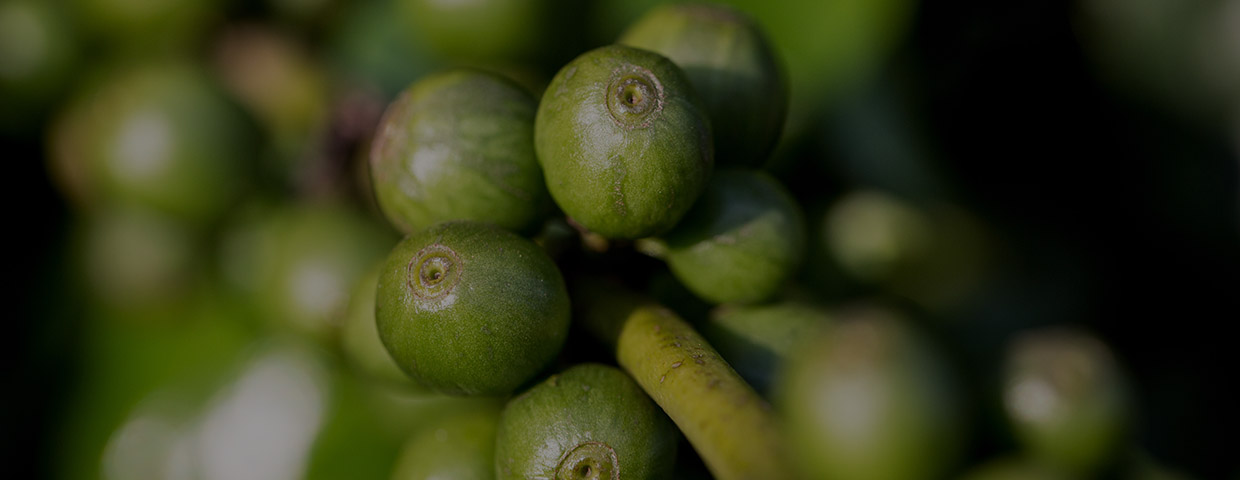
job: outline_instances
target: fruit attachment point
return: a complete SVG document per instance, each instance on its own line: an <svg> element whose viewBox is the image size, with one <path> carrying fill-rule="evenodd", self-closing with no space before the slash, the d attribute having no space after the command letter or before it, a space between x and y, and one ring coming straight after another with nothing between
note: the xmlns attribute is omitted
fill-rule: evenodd
<svg viewBox="0 0 1240 480"><path fill-rule="evenodd" d="M665 94L661 82L650 70L626 63L614 72L606 92L608 111L619 126L627 129L642 128L649 126L662 110L665 99Z"/></svg>
<svg viewBox="0 0 1240 480"><path fill-rule="evenodd" d="M620 476L619 462L615 451L607 443L591 441L581 443L568 452L557 468L556 473L556 480L618 480Z"/></svg>
<svg viewBox="0 0 1240 480"><path fill-rule="evenodd" d="M439 300L450 294L459 280L461 273L461 265L459 255L449 247L439 244L432 244L422 249L412 258L407 267L407 284L411 292L421 300Z"/></svg>

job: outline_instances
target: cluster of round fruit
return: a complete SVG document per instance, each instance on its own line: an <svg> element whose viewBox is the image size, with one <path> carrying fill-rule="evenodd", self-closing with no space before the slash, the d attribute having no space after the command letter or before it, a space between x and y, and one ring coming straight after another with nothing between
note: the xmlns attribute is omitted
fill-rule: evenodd
<svg viewBox="0 0 1240 480"><path fill-rule="evenodd" d="M341 21L341 50L359 51L340 71L392 70L388 94L415 77L392 32L414 29L452 61L477 59L517 80L474 68L448 70L422 77L391 105L372 139L368 191L404 241L331 202L317 182L343 182L346 158L310 161L329 122L326 81L296 42L252 26L226 30L218 54L224 90L193 62L145 61L91 75L49 130L53 175L83 214L84 275L110 322L86 323L88 387L74 399L107 420L72 422L70 446L98 440L102 452L81 446L89 466L104 462L99 476L71 468L65 477L156 478L187 443L213 455L196 466L225 472L208 478L283 478L252 467L255 455L295 465L299 456L278 456L318 442L314 455L371 467L309 466L305 478L345 470L338 478L372 477L390 471L390 458L355 460L408 440L392 478L762 478L929 480L958 476L974 480L1094 478L1101 475L1159 478L1141 457L1141 474L1126 475L1131 401L1123 373L1105 345L1080 331L1055 329L1023 334L1010 344L1003 367L952 365L953 356L1006 339L1005 326L962 320L951 326L919 324L885 304L827 310L818 303L883 292L946 317L983 282L985 235L967 213L938 203L925 210L878 191L835 192L835 178L815 177L816 157L776 176L761 170L785 128L807 138L805 118L850 69L831 62L869 63L911 2L900 0L829 2L728 1L760 19L717 5L676 5L653 9L624 32L616 44L589 51L563 66L548 86L503 62L558 56L548 44L575 52L587 49L555 28L593 2L609 21L626 22L654 1L449 2L358 2L356 19ZM254 335L289 334L320 340L352 367L327 385L320 365L272 349L230 388L172 409L159 401L130 405L115 398L156 398L180 385L148 390L133 378L212 377ZM869 105L831 129L844 143L873 141ZM272 443L239 427L280 408L290 415L260 418L301 434ZM0 26L28 16L53 4L23 0L0 4ZM0 94L20 86L28 99L56 84L30 75L18 85L0 77ZM1004 420L1001 445L970 439L991 420ZM286 406L297 400L319 412L329 397L339 424ZM3 39L24 29L0 28L0 64L24 51ZM935 341L936 326L965 332L968 346ZM261 160L253 153L255 119L272 137ZM161 30L195 31L191 24L155 14ZM349 138L368 137L381 102L373 110ZM251 396L268 402L240 416L234 402ZM392 23L392 4L402 5L415 24ZM213 245L227 286L213 286ZM274 208L290 191L313 202ZM391 438L366 430L368 408ZM862 163L880 155L860 154L830 161ZM355 380L367 390L350 403L348 386ZM125 414L130 418L107 439L103 431ZM142 30L129 21L115 22L118 33ZM961 476L959 467L974 460L985 464ZM0 118L23 116L6 102ZM997 413L967 406L992 401Z"/></svg>
<svg viewBox="0 0 1240 480"><path fill-rule="evenodd" d="M371 171L378 204L393 224L409 235L390 253L379 274L374 315L381 341L398 366L417 381L440 392L463 395L506 395L531 381L558 355L568 334L571 313L569 292L561 270L545 251L519 234L536 233L557 206L582 233L605 242L639 240L666 260L675 275L699 296L714 303L768 300L788 280L803 255L805 233L800 208L779 182L758 170L779 137L787 104L785 81L769 44L752 21L725 7L694 5L658 8L631 27L618 44L587 51L561 69L538 101L513 82L491 73L461 69L431 75L416 82L389 107L372 143ZM501 478L621 478L667 476L675 459L676 431L647 395L670 415L719 478L769 478L785 470L777 455L774 425L761 399L691 327L673 316L660 314L632 347L620 338L621 364L630 374L597 364L577 366L551 377L510 402L499 425L494 464ZM625 295L613 292L590 295L586 276L574 279L573 300L582 316L603 318L590 311ZM623 361L625 349L648 351L638 362L659 361L642 367ZM626 323L624 316L597 320L600 334ZM641 311L642 303L635 300L626 311ZM764 440L741 448L755 434Z"/></svg>
<svg viewBox="0 0 1240 480"><path fill-rule="evenodd" d="M416 476L469 467L485 478L617 479L670 477L675 467L678 432L683 434L712 475L725 480L798 478L891 479L937 478L952 470L961 453L966 420L948 364L917 330L887 309L872 306L831 317L810 302L772 302L804 260L807 234L800 206L780 182L759 170L779 137L787 107L786 81L771 46L753 21L730 9L705 4L656 8L629 28L616 44L588 51L561 68L538 100L505 78L479 70L459 69L427 76L410 87L389 107L375 135L369 163L378 204L391 223L407 234L383 262L374 287L374 325L387 356L369 363L391 375L396 369L435 391L456 395L504 396L525 389L492 418L463 422L453 441L424 441L405 465ZM1011 365L1013 418L1035 456L1066 472L1093 472L1122 436L1127 402L1122 378L1104 348L1075 331L1033 335ZM701 333L670 310L620 285L583 255L554 258L559 212L594 251L635 249L664 261L676 279L701 300L721 306ZM550 368L568 337L572 316L621 369L590 362ZM975 473L978 479L1041 471L1000 462ZM1097 409L1092 425L1073 424L1080 409ZM784 422L767 404L768 392L777 399Z"/></svg>

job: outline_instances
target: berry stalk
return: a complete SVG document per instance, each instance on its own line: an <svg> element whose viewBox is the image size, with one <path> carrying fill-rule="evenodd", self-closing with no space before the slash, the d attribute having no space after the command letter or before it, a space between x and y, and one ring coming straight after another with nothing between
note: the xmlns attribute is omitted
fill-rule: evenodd
<svg viewBox="0 0 1240 480"><path fill-rule="evenodd" d="M582 282L577 297L583 310L582 318L588 330L615 349L618 362L669 416L693 446L713 475L720 480L779 480L793 477L783 457L782 440L771 408L690 325L670 310L631 292L622 292L615 286L596 281Z"/></svg>

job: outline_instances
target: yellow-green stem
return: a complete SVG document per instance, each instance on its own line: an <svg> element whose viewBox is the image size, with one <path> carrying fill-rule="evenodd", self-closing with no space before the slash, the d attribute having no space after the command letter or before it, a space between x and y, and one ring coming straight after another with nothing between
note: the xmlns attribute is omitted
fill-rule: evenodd
<svg viewBox="0 0 1240 480"><path fill-rule="evenodd" d="M668 309L616 286L596 281L581 282L575 299L583 309L582 318L588 329L615 349L618 362L669 416L693 446L713 475L720 480L776 480L792 478L774 416L769 404L757 394L689 324Z"/></svg>

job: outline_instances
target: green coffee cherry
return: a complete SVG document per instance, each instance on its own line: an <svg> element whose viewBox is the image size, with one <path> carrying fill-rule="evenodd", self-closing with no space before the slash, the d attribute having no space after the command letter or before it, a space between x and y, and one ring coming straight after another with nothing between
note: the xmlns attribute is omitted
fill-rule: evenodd
<svg viewBox="0 0 1240 480"><path fill-rule="evenodd" d="M1126 443L1132 407L1126 378L1107 346L1088 334L1071 329L1049 329L1024 334L1012 344L1007 356L1003 385L1003 406L1016 438L1035 459L1065 471L1088 476L1109 463Z"/></svg>
<svg viewBox="0 0 1240 480"><path fill-rule="evenodd" d="M812 338L787 364L777 397L784 418L788 443L803 478L865 480L937 479L953 466L962 450L963 418L953 380L942 358L910 327L893 313L874 308L840 314L841 322Z"/></svg>
<svg viewBox="0 0 1240 480"><path fill-rule="evenodd" d="M391 251L381 270L377 296L376 315L380 338L400 368L416 380L440 392L458 395L500 395L509 393L535 375L559 352L568 330L570 307L565 285L557 267L536 244L491 224L464 221L438 224L405 238Z"/></svg>
<svg viewBox="0 0 1240 480"><path fill-rule="evenodd" d="M442 479L465 480L494 480L494 463L496 443L496 430L500 412L499 406L486 406L462 411L438 418L411 437L405 445L392 475L391 480L429 480Z"/></svg>
<svg viewBox="0 0 1240 480"><path fill-rule="evenodd" d="M878 285L889 291L911 299L926 307L941 311L957 308L977 292L988 274L991 247L988 235L981 223L968 212L954 205L936 202L925 205L919 205L885 192L874 190L861 190L848 193L833 203L820 224L821 245L846 274L862 282Z"/></svg>
<svg viewBox="0 0 1240 480"><path fill-rule="evenodd" d="M824 241L835 259L847 273L862 281L876 283L885 281L933 253L934 232L932 219L917 207L892 195L877 191L858 191L849 193L833 204L822 224Z"/></svg>
<svg viewBox="0 0 1240 480"><path fill-rule="evenodd" d="M716 165L762 166L781 134L788 103L787 82L771 46L758 25L745 14L727 7L702 4L663 5L652 10L631 26L620 38L618 43L653 51L666 56L684 70L706 107L713 125Z"/></svg>
<svg viewBox="0 0 1240 480"><path fill-rule="evenodd" d="M245 183L247 163L252 153L248 146L252 134L243 115L200 70L185 64L153 64L110 72L83 89L64 114L53 133L54 170L67 194L86 209L102 203L126 204L159 211L200 223L214 219L235 201Z"/></svg>
<svg viewBox="0 0 1240 480"><path fill-rule="evenodd" d="M449 220L474 220L490 222L515 231L531 230L540 224L549 206L549 201L533 146L533 129L536 104L533 97L516 85L496 75L474 70L454 70L426 77L411 86L391 105L377 129L370 160L373 184L379 204L391 222L407 234Z"/></svg>
<svg viewBox="0 0 1240 480"><path fill-rule="evenodd" d="M333 204L307 204L270 209L255 209L231 227L224 240L221 263L225 274L231 283L248 295L264 322L277 328L331 343L335 343L354 286L395 242L395 238L379 224L349 209Z"/></svg>
<svg viewBox="0 0 1240 480"><path fill-rule="evenodd" d="M773 178L759 171L723 170L714 177L701 197L679 225L664 237L668 247L666 259L671 270L686 287L702 298L714 303L737 302L759 302L773 296L795 272L803 258L806 241L804 219L799 207L788 192Z"/></svg>
<svg viewBox="0 0 1240 480"><path fill-rule="evenodd" d="M669 478L676 455L677 431L667 417L629 376L616 368L597 364L583 364L554 375L509 402L502 415L496 440L495 467L497 479L615 480L623 478L648 479Z"/></svg>
<svg viewBox="0 0 1240 480"><path fill-rule="evenodd" d="M201 259L203 247L196 231L173 218L139 209L125 208L105 208L86 218L76 239L79 244L81 259L81 277L93 296L108 306L121 308L128 311L164 306L179 299L183 299L203 280Z"/></svg>
<svg viewBox="0 0 1240 480"><path fill-rule="evenodd" d="M562 210L585 228L609 238L638 238L666 232L680 220L703 190L714 167L709 120L682 70L663 56L643 50L615 45L586 52L561 69L548 87L539 106L535 128L535 144L549 191Z"/></svg>

